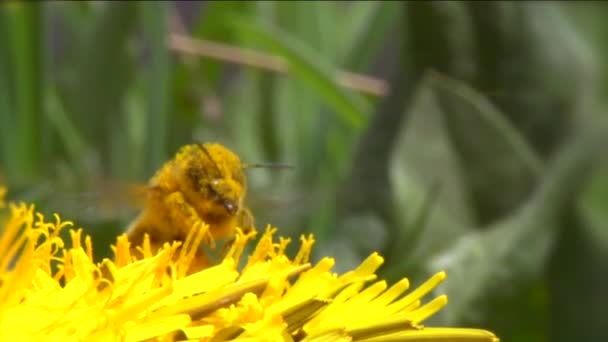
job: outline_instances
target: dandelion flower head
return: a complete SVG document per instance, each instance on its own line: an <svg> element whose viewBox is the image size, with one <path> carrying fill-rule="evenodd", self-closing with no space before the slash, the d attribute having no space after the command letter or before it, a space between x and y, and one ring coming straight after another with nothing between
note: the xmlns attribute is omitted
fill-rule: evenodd
<svg viewBox="0 0 608 342"><path fill-rule="evenodd" d="M119 236L113 246L114 258L94 261L91 236L86 236L69 221L63 221L57 214L51 221L36 211L33 205L8 203L0 216L5 218L0 228L0 341L317 341L468 341L499 341L490 331L464 328L424 327L422 323L447 304L447 296L441 295L426 302L422 299L447 277L444 272L439 272L408 293L409 283L405 278L389 287L385 281L377 279L376 271L385 260L375 252L355 269L342 275L332 273L333 258L324 258L313 265L309 260L314 241L313 236L301 237L299 251L292 259L285 254L290 239L275 238L276 229L270 227L260 236L251 253L245 256L246 247L253 244L256 232L246 234L238 231L233 245L221 262L189 275L187 270L200 241L208 232L205 223L198 224L180 249L179 243L166 244L158 251L153 253L146 238L135 254L125 235ZM59 234L65 230L70 235L66 242ZM0 187L0 206L5 191Z"/></svg>

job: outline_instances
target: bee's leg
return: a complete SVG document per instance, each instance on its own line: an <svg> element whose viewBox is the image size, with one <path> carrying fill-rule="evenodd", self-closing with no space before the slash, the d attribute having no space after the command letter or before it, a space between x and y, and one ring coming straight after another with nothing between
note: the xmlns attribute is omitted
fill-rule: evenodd
<svg viewBox="0 0 608 342"><path fill-rule="evenodd" d="M178 239L184 243L191 230L194 228L197 223L203 222L193 207L187 203L182 193L178 191L172 193L166 197L165 202L169 218L172 224L172 229L176 229L176 235ZM189 273L209 266L209 262L208 257L199 245L190 267ZM210 240L202 240L206 243L210 243Z"/></svg>
<svg viewBox="0 0 608 342"><path fill-rule="evenodd" d="M238 227L242 229L245 234L246 234L252 231L255 231L254 218L251 212L248 208L243 208L240 213L238 217ZM233 236L225 243L221 251L221 255L224 257L228 252L234 243L236 238L237 237Z"/></svg>
<svg viewBox="0 0 608 342"><path fill-rule="evenodd" d="M171 229L176 230L174 234L183 240L187 237L194 225L202 221L195 209L186 201L182 193L177 191L166 196L165 201L166 208L168 209L168 216L171 223Z"/></svg>
<svg viewBox="0 0 608 342"><path fill-rule="evenodd" d="M239 219L239 226L243 229L244 233L249 233L247 232L255 231L255 221L253 215L249 209L244 207L240 214Z"/></svg>

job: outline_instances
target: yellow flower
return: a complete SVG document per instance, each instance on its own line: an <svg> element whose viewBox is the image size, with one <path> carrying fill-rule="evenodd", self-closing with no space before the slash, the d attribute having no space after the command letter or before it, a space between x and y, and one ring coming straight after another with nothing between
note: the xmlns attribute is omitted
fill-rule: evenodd
<svg viewBox="0 0 608 342"><path fill-rule="evenodd" d="M62 230L73 225L56 216L51 223L30 205L9 203L9 213L0 240L0 341L141 341L151 339L162 341L371 341L499 341L491 332L476 329L424 327L420 324L447 304L447 296L439 296L424 304L422 298L446 278L445 272L439 272L422 285L405 295L410 283L406 278L389 287L386 282L377 280L375 273L384 260L377 254L373 254L356 269L341 275L331 273L334 259L324 258L315 265L310 264L309 257L314 241L312 236L302 237L300 250L293 259L285 254L289 239L272 239L277 230L268 228L246 260L242 260L245 249L256 235L238 232L235 243L221 263L190 275L186 273L198 240L207 234L207 227L202 225L193 230L181 249L177 243L167 244L156 254L152 253L147 238L139 249L139 255L132 255L129 243L124 235L117 238L113 259L94 263L91 238L81 236L81 230L70 228L70 246L59 236Z"/></svg>

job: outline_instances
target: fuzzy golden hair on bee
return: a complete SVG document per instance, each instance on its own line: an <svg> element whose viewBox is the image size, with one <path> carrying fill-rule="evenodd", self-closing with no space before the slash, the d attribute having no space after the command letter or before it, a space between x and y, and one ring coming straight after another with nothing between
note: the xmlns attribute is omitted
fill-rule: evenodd
<svg viewBox="0 0 608 342"><path fill-rule="evenodd" d="M237 227L246 232L255 229L254 219L250 209L244 204L247 193L247 181L245 171L249 169L258 168L280 169L291 168L289 165L269 163L265 164L251 164L243 163L238 155L223 145L216 143L194 143L180 147L174 158L165 163L151 179L148 185L148 194L141 212L128 228L127 235L134 246L140 245L147 234L153 249L159 248L165 243L175 241L185 241L192 228L203 223L209 227L209 234L212 241L227 240L228 245L235 235ZM210 262L202 250L197 257L197 264L202 267Z"/></svg>

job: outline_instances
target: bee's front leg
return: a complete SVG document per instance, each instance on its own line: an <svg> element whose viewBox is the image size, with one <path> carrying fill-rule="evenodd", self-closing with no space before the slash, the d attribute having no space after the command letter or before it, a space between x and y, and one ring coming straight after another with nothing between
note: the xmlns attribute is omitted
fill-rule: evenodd
<svg viewBox="0 0 608 342"><path fill-rule="evenodd" d="M250 210L245 207L239 212L237 219L237 226L246 234L256 230L255 227L254 218ZM223 247L221 251L221 255L224 256L228 253L235 241L236 237L234 234L226 243Z"/></svg>
<svg viewBox="0 0 608 342"><path fill-rule="evenodd" d="M245 207L241 211L239 215L238 224L241 229L246 233L257 230L255 228L255 221L253 215L249 209Z"/></svg>
<svg viewBox="0 0 608 342"><path fill-rule="evenodd" d="M175 191L165 197L165 206L168 212L168 216L172 226L171 228L176 230L175 233L181 240L185 240L193 227L198 223L202 221L195 209L186 201L181 191Z"/></svg>
<svg viewBox="0 0 608 342"><path fill-rule="evenodd" d="M204 222L193 207L185 200L184 196L181 192L177 191L166 196L165 201L166 208L168 209L168 216L172 226L171 228L177 230L176 234L181 242L184 243L191 230L195 228L197 224L201 229ZM198 248L190 265L189 273L202 269L209 266L209 260L206 254L202 249ZM207 233L203 241L208 244L212 241Z"/></svg>
<svg viewBox="0 0 608 342"><path fill-rule="evenodd" d="M202 224L206 223L199 215L195 209L185 200L183 193L179 191L175 191L167 196L165 199L165 205L168 210L168 215L171 222L171 228L176 230L175 233L182 242L184 242L190 233L197 225L202 229ZM210 233L208 231L203 238L204 243L209 244L213 243Z"/></svg>

